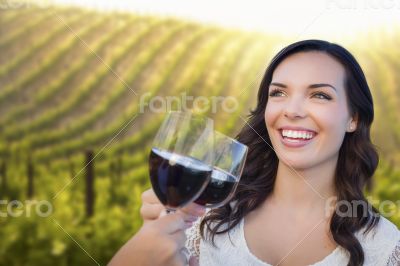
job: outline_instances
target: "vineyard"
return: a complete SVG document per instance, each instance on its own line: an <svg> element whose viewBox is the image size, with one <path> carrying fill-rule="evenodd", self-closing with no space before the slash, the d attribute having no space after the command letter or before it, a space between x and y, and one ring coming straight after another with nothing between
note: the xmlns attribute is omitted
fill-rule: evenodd
<svg viewBox="0 0 400 266"><path fill-rule="evenodd" d="M214 119L218 130L231 136L235 135L244 123L243 119L254 104L261 73L271 58L287 41L281 37L204 25L177 19L121 13L105 13L69 7L31 8L0 9L0 200L16 204L1 204L0 229L0 265L105 265L120 246L131 237L141 225L139 214L141 192L149 187L147 160L152 139L163 118L163 113L150 111L151 96L165 97L186 95L208 97L233 97L239 101L234 112L209 110L208 115ZM400 32L390 35L375 32L368 36L368 47L364 37L348 46L364 68L374 96L376 114L373 129L373 140L379 149L381 160L375 179L375 187L369 194L379 200L400 200L400 170L396 166L400 161L400 92L398 86L400 79ZM395 212L390 219L400 225L400 203L396 206L386 206ZM44 217L37 214L47 211L52 213ZM4 215L11 212L19 215ZM33 206L27 208L27 202Z"/></svg>

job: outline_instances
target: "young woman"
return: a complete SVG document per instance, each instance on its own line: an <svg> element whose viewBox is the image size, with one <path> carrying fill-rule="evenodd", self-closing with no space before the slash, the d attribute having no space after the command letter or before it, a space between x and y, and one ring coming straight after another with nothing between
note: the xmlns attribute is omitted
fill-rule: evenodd
<svg viewBox="0 0 400 266"><path fill-rule="evenodd" d="M378 163L378 155L370 139L370 129L374 114L372 97L362 69L352 55L341 46L320 40L307 40L292 44L280 51L272 60L266 71L259 89L257 107L251 112L248 122L237 136L237 140L249 146L248 158L241 180L231 203L202 215L203 209L196 213L196 206L192 205L175 214L159 217L163 208L151 190L143 194L142 216L145 220L145 225L131 241L132 245L126 245L113 259L121 264L129 265L129 254L145 264L153 254L161 254L158 261L153 260L151 265L184 265L184 255L181 249L185 242L183 232L186 228L185 221L190 222L197 216L203 217L187 231L188 239L185 244L192 254L190 265L251 265L258 266L281 265L316 265L320 266L337 265L400 265L400 233L396 226L383 217L369 204L363 193L365 186L370 182ZM169 249L162 245L161 240L168 244Z"/></svg>

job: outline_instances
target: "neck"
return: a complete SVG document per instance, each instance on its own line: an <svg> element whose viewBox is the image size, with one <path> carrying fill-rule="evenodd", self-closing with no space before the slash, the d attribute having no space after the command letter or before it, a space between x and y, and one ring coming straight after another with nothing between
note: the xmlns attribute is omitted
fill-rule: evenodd
<svg viewBox="0 0 400 266"><path fill-rule="evenodd" d="M334 180L337 158L333 160L329 160L311 168L303 169L295 169L280 161L279 160L277 175L275 182L273 191L270 197L270 201L277 203L281 206L290 206L296 208L291 208L303 213L306 212L311 212L315 210L321 210L326 208L326 204L330 202L336 194L334 184Z"/></svg>

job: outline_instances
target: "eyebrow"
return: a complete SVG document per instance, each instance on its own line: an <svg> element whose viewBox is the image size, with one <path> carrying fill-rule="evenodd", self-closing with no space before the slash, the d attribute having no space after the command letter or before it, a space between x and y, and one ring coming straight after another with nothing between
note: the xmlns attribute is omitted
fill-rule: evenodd
<svg viewBox="0 0 400 266"><path fill-rule="evenodd" d="M318 83L316 84L312 84L308 86L309 89L313 89L323 87L329 87L335 90L336 91L338 90L332 85L325 83ZM284 88L287 88L287 85L281 83L273 82L269 85L271 86L272 85Z"/></svg>

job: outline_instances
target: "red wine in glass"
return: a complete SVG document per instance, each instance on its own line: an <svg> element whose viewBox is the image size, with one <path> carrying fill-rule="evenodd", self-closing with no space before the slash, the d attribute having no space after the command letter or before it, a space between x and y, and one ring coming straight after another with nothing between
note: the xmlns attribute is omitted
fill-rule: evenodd
<svg viewBox="0 0 400 266"><path fill-rule="evenodd" d="M224 202L229 196L231 194L238 183L238 178L230 174L223 170L216 168L212 172L211 179L205 190L203 192L195 201L195 203L203 205L214 206L214 207Z"/></svg>
<svg viewBox="0 0 400 266"><path fill-rule="evenodd" d="M194 201L203 191L211 179L214 159L214 134L213 121L206 117L188 112L169 112L165 118L153 142L153 147L149 156L149 168L150 180L154 191L160 201L166 208L168 212L174 211Z"/></svg>
<svg viewBox="0 0 400 266"><path fill-rule="evenodd" d="M232 198L239 182L246 160L248 150L247 146L219 132L215 131L214 142L214 165L210 181L203 192L195 201L197 203L205 206L208 208L216 208L224 205L229 202Z"/></svg>
<svg viewBox="0 0 400 266"><path fill-rule="evenodd" d="M158 197L163 205L174 209L182 207L188 202L193 201L205 187L212 173L212 168L203 162L193 158L160 150L154 147L151 151L149 161L151 183L155 193Z"/></svg>

